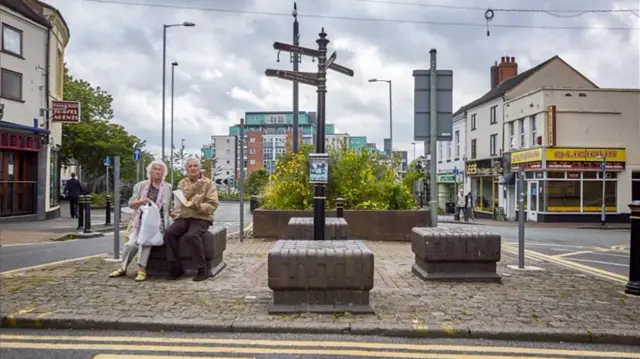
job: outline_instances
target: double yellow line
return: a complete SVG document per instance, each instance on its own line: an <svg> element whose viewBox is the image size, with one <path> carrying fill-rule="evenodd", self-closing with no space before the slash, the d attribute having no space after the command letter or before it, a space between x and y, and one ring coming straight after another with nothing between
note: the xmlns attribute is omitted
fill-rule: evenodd
<svg viewBox="0 0 640 359"><path fill-rule="evenodd" d="M545 359L578 358L640 359L640 354L629 352L597 351L522 347L467 346L459 345L394 343L350 341L321 341L209 338L198 338L106 336L84 336L54 335L50 336L34 335L0 335L0 349L53 350L89 350L102 353L94 359L159 359L198 358L191 356L154 356L153 353L199 354L256 355L308 355L313 358L322 355L344 357L448 359ZM108 354L103 352L123 352L135 352L139 354Z"/></svg>
<svg viewBox="0 0 640 359"><path fill-rule="evenodd" d="M620 274L584 265L568 260L558 256L552 256L526 249L525 250L525 255L533 259L541 261L546 261L592 275L619 283L626 284L628 281L628 277ZM516 245L508 244L503 244L503 248L508 252L517 253L518 248Z"/></svg>

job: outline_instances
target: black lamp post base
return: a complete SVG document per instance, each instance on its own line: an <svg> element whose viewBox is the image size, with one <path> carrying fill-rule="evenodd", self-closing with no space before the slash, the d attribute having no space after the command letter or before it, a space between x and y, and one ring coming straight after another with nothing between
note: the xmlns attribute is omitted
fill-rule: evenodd
<svg viewBox="0 0 640 359"><path fill-rule="evenodd" d="M633 295L640 296L640 281L629 281L626 285L625 289L625 293L628 294Z"/></svg>

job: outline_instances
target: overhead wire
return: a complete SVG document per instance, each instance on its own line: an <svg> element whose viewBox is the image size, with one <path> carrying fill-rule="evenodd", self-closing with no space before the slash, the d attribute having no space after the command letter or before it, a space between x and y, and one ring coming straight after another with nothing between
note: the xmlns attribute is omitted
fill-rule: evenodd
<svg viewBox="0 0 640 359"><path fill-rule="evenodd" d="M291 17L291 12L280 12L262 11L242 9L229 9L198 6L182 5L176 5L115 0L83 0L87 2L124 5L159 8L182 10L193 10L211 12L228 13L270 16ZM334 20L391 23L418 24L424 25L445 26L474 27L488 27L488 24L464 22L438 21L399 19L389 19L351 16L304 14L299 11L297 16L303 18L330 19ZM640 30L640 27L614 27L571 26L567 25L563 26L541 25L509 24L494 24L493 27L502 28L536 29L557 30L590 30L595 29L604 30L623 31ZM519 9L489 9L476 7L467 9L466 10L499 11L519 11ZM369 1L387 1L385 0L366 0ZM490 21L487 17L485 12L485 20ZM461 7L455 7L464 11ZM394 1L388 1L392 3L397 3ZM523 9L526 10L536 10L534 9ZM541 12L537 10L532 12Z"/></svg>

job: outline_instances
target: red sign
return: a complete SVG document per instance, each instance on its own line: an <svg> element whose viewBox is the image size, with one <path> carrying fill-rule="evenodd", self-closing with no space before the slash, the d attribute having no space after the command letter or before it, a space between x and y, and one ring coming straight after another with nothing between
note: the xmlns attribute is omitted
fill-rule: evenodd
<svg viewBox="0 0 640 359"><path fill-rule="evenodd" d="M52 122L72 123L76 123L80 122L81 107L79 102L73 101L52 101Z"/></svg>
<svg viewBox="0 0 640 359"><path fill-rule="evenodd" d="M0 148L2 149L24 151L33 151L35 152L40 150L42 145L41 142L41 138L37 136L27 135L21 135L9 133L2 133L0 136Z"/></svg>

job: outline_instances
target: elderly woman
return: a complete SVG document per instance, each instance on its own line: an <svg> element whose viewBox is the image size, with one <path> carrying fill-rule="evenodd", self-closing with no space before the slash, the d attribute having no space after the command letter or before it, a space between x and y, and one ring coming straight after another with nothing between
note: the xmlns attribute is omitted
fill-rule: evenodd
<svg viewBox="0 0 640 359"><path fill-rule="evenodd" d="M152 246L146 246L138 245L135 241L138 230L139 232L142 211L138 210L141 205L155 202L159 209L162 221L160 231L164 234L164 229L168 227L170 223L170 219L169 212L171 208L172 193L172 189L170 184L164 181L167 171L167 166L161 161L153 161L147 168L147 172L148 180L142 181L136 184L133 189L133 194L129 201L129 207L133 209L132 223L129 224L128 233L128 240L123 249L121 267L108 276L112 278L125 276L127 268L139 250L138 267L138 273L135 279L137 281L142 281L146 280L146 267Z"/></svg>

